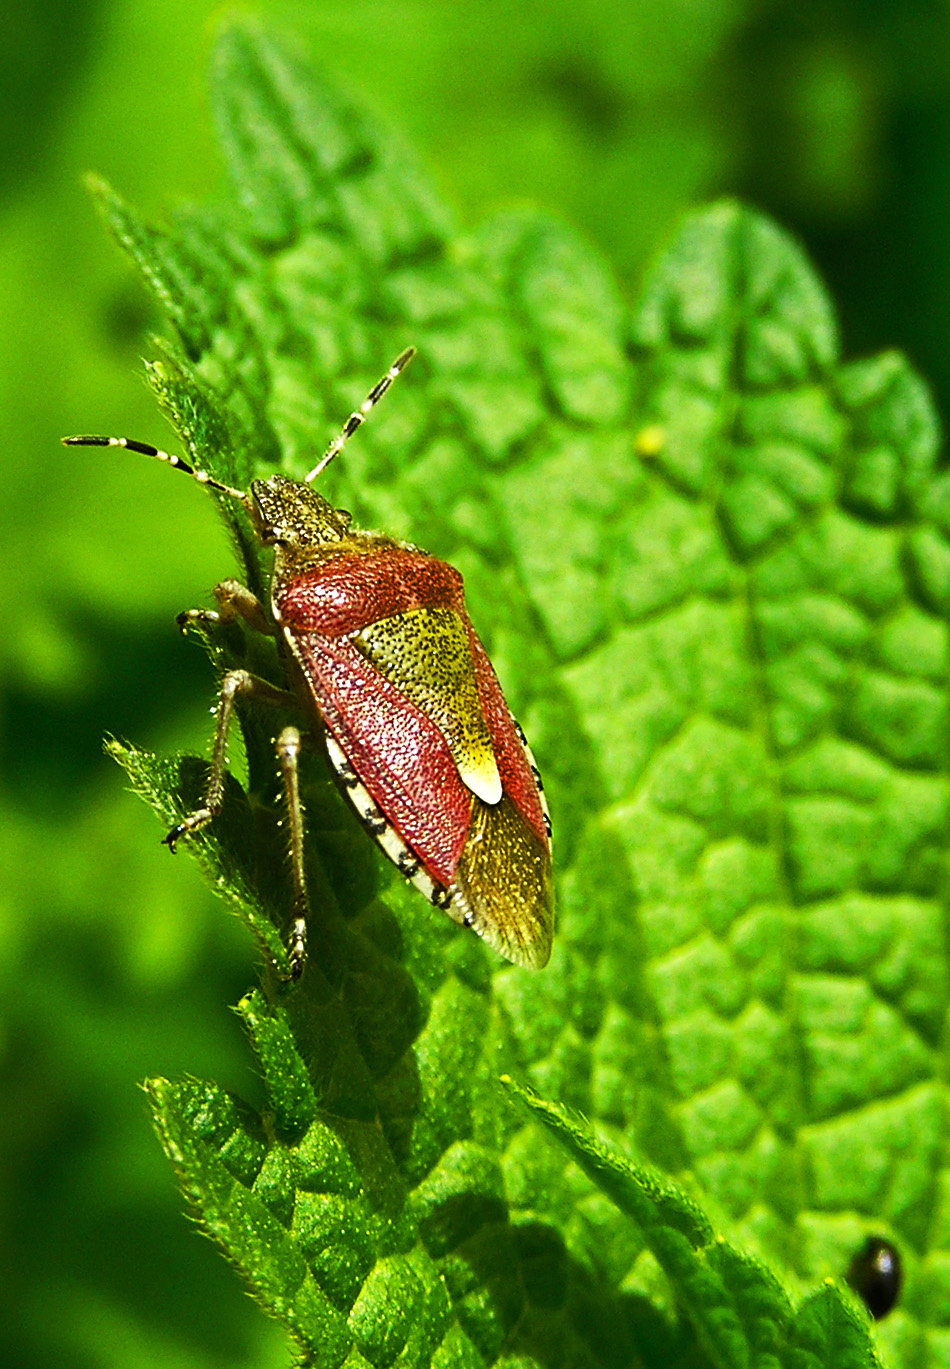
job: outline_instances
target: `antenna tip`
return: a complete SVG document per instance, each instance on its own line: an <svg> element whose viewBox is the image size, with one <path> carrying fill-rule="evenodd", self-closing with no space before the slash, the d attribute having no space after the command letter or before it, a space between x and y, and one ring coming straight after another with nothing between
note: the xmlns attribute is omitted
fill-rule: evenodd
<svg viewBox="0 0 950 1369"><path fill-rule="evenodd" d="M102 446L111 445L109 438L97 435L73 435L60 438L62 445L67 446L73 445Z"/></svg>

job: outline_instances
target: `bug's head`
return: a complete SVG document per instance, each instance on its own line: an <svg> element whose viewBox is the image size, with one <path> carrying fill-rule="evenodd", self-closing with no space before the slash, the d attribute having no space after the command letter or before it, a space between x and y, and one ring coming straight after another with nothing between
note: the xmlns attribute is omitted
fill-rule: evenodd
<svg viewBox="0 0 950 1369"><path fill-rule="evenodd" d="M246 504L261 540L267 545L279 545L293 548L338 541L347 535L352 519L348 512L336 509L309 485L279 474L252 482Z"/></svg>

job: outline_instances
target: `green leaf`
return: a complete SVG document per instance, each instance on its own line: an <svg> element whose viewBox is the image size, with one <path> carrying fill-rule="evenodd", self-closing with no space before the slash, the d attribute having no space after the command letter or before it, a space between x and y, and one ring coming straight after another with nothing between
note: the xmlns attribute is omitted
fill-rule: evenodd
<svg viewBox="0 0 950 1369"><path fill-rule="evenodd" d="M736 1250L721 1235L715 1238L703 1213L686 1193L632 1159L611 1151L555 1104L549 1103L505 1077L502 1082L553 1132L592 1181L637 1224L648 1247L671 1284L712 1364L719 1369L742 1369L754 1363L867 1367L874 1362L863 1320L833 1284L805 1300L794 1315L787 1293L763 1263Z"/></svg>
<svg viewBox="0 0 950 1369"><path fill-rule="evenodd" d="M938 429L925 388L900 356L840 365L832 310L800 250L767 220L728 202L685 219L629 312L603 262L566 227L524 209L461 236L405 150L252 25L225 29L216 52L213 96L234 188L231 198L157 231L104 191L104 211L176 326L149 375L197 465L231 483L280 468L301 476L394 355L413 342L420 357L327 476L324 492L366 525L420 543L464 571L470 609L540 763L551 799L560 903L556 952L540 975L509 967L428 907L382 863L314 753L303 770L313 911L310 967L300 987L284 985L281 932L291 901L272 746L274 719L242 713L247 783L233 781L223 816L190 844L261 950L265 984L241 1005L269 1095L261 1118L211 1085L151 1083L157 1125L192 1207L312 1364L574 1366L869 1363L870 1331L840 1281L869 1232L896 1241L908 1275L900 1305L872 1334L892 1366L946 1361L950 1274L943 1033L949 995L942 908L947 821L946 614L950 601L950 485L936 465ZM157 761L129 748L118 753L166 826L196 804L205 771L197 760ZM496 1084L503 1071L590 1117L622 1162L546 1105L532 1122ZM216 663L281 678L273 646L235 626L209 640ZM235 541L254 589L267 573L239 516Z"/></svg>

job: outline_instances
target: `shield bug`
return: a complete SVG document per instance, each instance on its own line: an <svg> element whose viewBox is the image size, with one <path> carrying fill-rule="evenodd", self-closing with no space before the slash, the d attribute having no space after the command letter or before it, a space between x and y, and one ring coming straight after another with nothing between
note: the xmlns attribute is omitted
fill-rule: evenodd
<svg viewBox="0 0 950 1369"><path fill-rule="evenodd" d="M100 435L63 438L67 445L116 446L164 461L241 504L262 544L275 550L268 605L236 580L225 580L215 587L216 611L191 610L179 616L180 626L243 619L252 629L276 636L291 688L282 690L244 670L231 670L222 679L208 782L202 806L184 817L163 839L169 847L212 822L223 806L226 744L235 704L241 698L298 710L323 738L330 765L361 819L392 862L428 900L516 964L540 969L549 959L553 932L551 830L538 770L465 609L462 577L456 569L411 544L353 526L350 513L332 506L312 485L334 459L415 353L410 347L397 358L302 482L280 474L253 481L247 493L229 487L182 460L145 443ZM304 967L308 906L304 864L304 822L297 775L301 736L296 726L286 726L275 742L286 791L294 894L289 977L298 979Z"/></svg>

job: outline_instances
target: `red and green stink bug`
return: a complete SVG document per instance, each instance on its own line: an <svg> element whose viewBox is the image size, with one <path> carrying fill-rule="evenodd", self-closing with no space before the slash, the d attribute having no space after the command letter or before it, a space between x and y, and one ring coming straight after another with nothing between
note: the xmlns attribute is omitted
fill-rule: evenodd
<svg viewBox="0 0 950 1369"><path fill-rule="evenodd" d="M454 568L410 544L353 527L350 514L333 506L310 485L342 448L414 354L410 347L400 355L303 482L279 474L253 482L245 495L151 445L98 435L64 438L68 445L118 446L163 460L241 503L262 542L275 550L269 609L235 579L216 586L217 611L190 610L178 622L244 620L254 629L276 636L294 689L286 692L242 670L231 670L222 681L208 787L203 806L183 819L164 839L169 846L212 821L223 805L226 743L236 697L300 709L322 732L331 765L363 822L398 869L434 904L516 964L540 969L549 959L554 928L550 825L537 768L465 609L462 578ZM288 725L276 741L287 794L295 900L290 956L291 978L299 978L305 961L307 898L303 853L303 818L296 774L301 734Z"/></svg>

